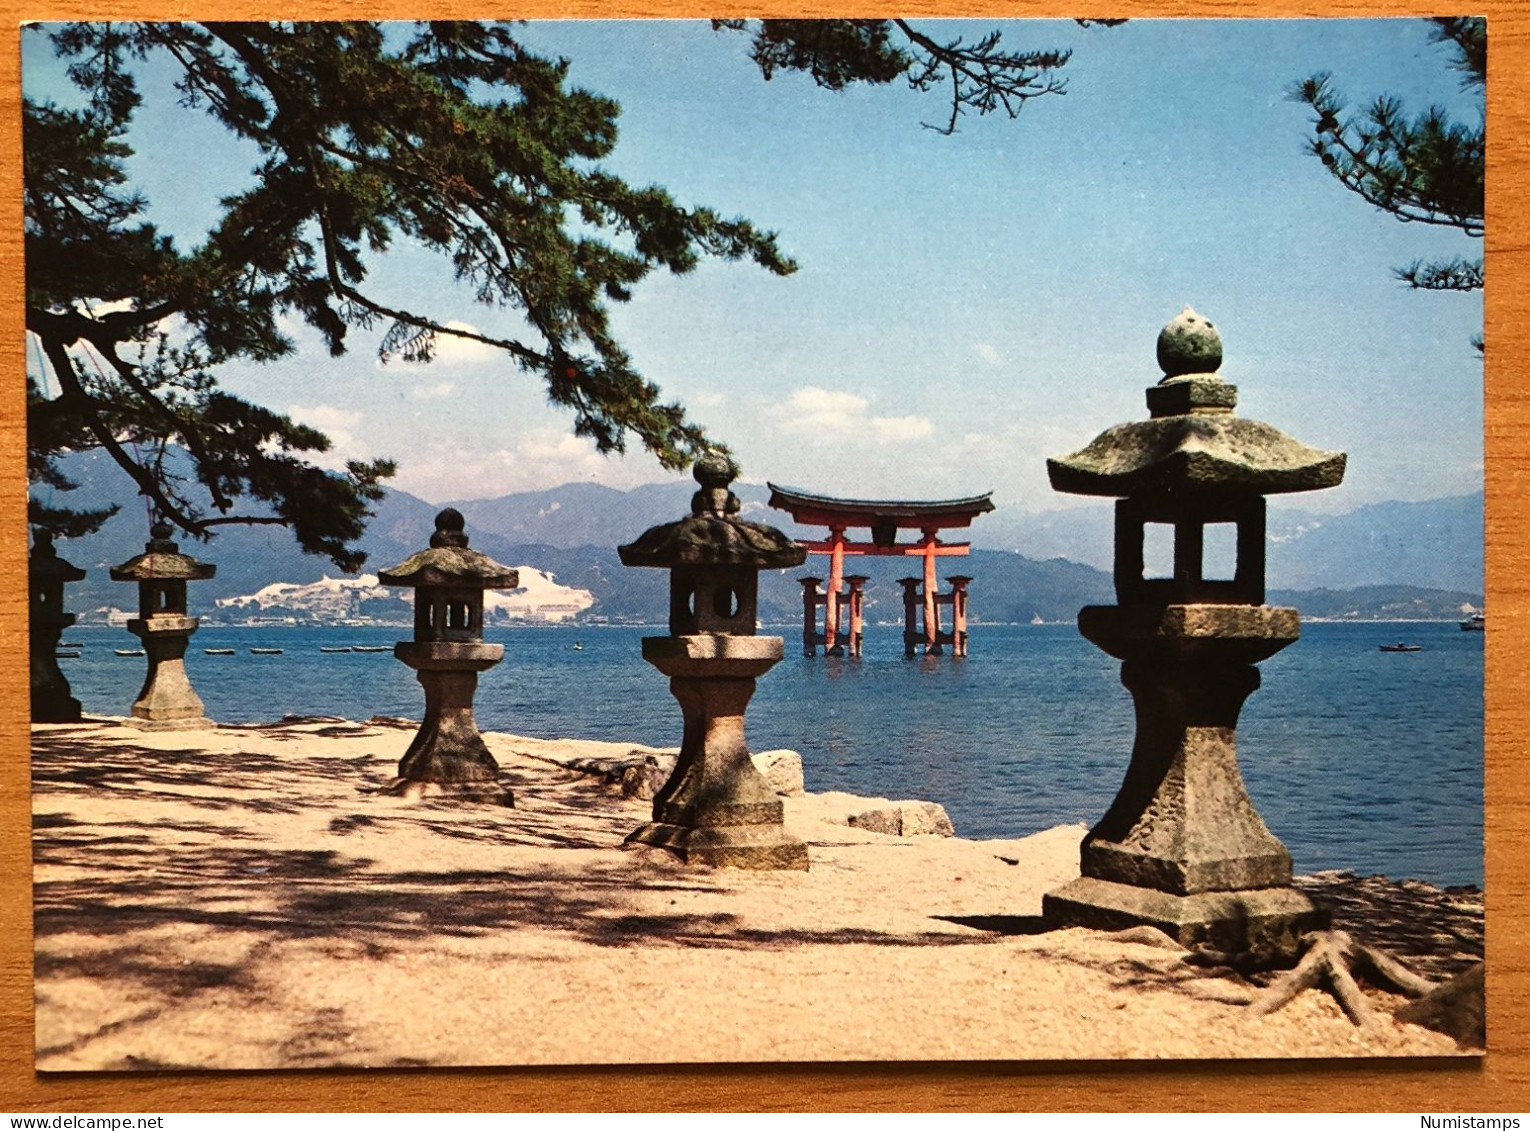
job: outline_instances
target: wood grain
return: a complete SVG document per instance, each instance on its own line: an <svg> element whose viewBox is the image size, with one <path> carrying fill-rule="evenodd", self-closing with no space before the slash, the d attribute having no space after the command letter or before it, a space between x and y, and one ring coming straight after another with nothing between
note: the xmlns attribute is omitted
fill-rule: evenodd
<svg viewBox="0 0 1530 1131"><path fill-rule="evenodd" d="M0 578L0 643L15 659L0 684L0 1111L101 1112L479 1110L1336 1110L1497 1111L1530 1109L1530 1002L1526 862L1530 820L1524 760L1530 751L1530 522L1530 442L1530 205L1524 189L1530 178L1530 9L1517 0L1423 8L1408 2L1116 2L1097 14L1113 16L1365 16L1482 13L1490 18L1486 335L1487 598L1493 623L1486 640L1487 929L1490 1053L1479 1062L990 1063L684 1067L542 1070L35 1075L32 1068L30 885L23 436L24 421L18 20L76 18L268 18L293 16L294 7L229 0L218 4L105 0L90 4L41 0L32 7L9 3L10 25L0 29L0 132L6 159L0 169L0 292L11 331L0 337L0 354L15 377L0 388ZM776 15L885 16L889 6L864 0L813 7L791 0L699 6L692 0L534 0L517 5L437 1L430 13L454 18ZM957 8L950 0L903 1L898 15L1072 16L1038 0L979 0ZM331 3L302 3L306 18L414 16L422 5Z"/></svg>

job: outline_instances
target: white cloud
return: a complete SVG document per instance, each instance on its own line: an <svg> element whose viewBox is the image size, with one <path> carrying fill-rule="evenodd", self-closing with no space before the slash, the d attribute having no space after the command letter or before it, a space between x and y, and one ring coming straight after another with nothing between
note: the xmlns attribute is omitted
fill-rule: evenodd
<svg viewBox="0 0 1530 1131"><path fill-rule="evenodd" d="M433 502L455 499L493 498L508 493L546 489L574 481L597 482L622 489L674 476L664 472L650 456L636 453L627 457L603 457L589 440L552 428L529 430L510 444L488 452L462 449L440 452L434 450L418 457L401 456L399 472L392 485Z"/></svg>
<svg viewBox="0 0 1530 1131"><path fill-rule="evenodd" d="M296 422L316 429L326 435L332 444L328 452L320 453L304 453L302 458L316 466L332 471L344 471L347 461L371 459L373 455L370 445L362 438L367 431L364 413L325 403L309 406L294 404L287 407L286 414Z"/></svg>
<svg viewBox="0 0 1530 1131"><path fill-rule="evenodd" d="M435 361L447 365L474 365L483 364L504 356L501 351L489 345L438 332L435 339ZM482 332L479 328L469 323L454 320L443 323L448 328L478 334Z"/></svg>
<svg viewBox="0 0 1530 1131"><path fill-rule="evenodd" d="M411 399L415 400L438 399L450 396L456 390L456 381L446 380L428 385L417 385L411 388L408 394Z"/></svg>
<svg viewBox="0 0 1530 1131"><path fill-rule="evenodd" d="M927 437L933 433L933 424L928 419L912 415L898 417L871 417L868 422L878 440L889 443L898 442L906 442Z"/></svg>
<svg viewBox="0 0 1530 1131"><path fill-rule="evenodd" d="M862 415L870 407L867 398L846 392L830 390L815 386L807 386L795 390L785 402L769 410L771 416L778 420L785 431L811 433L848 426L852 420Z"/></svg>
<svg viewBox="0 0 1530 1131"><path fill-rule="evenodd" d="M869 415L871 401L860 395L813 386L798 388L784 403L768 411L784 431L828 438L851 429L862 438L882 443L903 443L924 438L934 433L933 425L928 419L911 414L897 417Z"/></svg>
<svg viewBox="0 0 1530 1131"><path fill-rule="evenodd" d="M327 435L332 442L329 463L337 459L343 464L344 458L357 458L358 453L352 450L356 443L356 432L363 419L360 412L322 403L314 406L290 405L286 411L288 416L300 423L316 429Z"/></svg>
<svg viewBox="0 0 1530 1131"><path fill-rule="evenodd" d="M980 359L992 366L998 366L1003 361L1002 356L997 348L988 342L974 344L974 350Z"/></svg>

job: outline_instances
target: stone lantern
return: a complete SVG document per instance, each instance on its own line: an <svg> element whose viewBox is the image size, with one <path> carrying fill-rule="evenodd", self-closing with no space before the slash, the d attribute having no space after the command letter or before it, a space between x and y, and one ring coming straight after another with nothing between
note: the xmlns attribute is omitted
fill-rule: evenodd
<svg viewBox="0 0 1530 1131"><path fill-rule="evenodd" d="M31 719L35 722L73 722L81 719L81 708L57 662L56 653L63 630L75 623L75 616L63 610L64 584L82 580L87 572L58 557L51 532L39 529L34 532L33 547L28 561L30 602L29 615L30 636Z"/></svg>
<svg viewBox="0 0 1530 1131"><path fill-rule="evenodd" d="M683 744L672 775L654 798L653 820L632 833L626 841L670 849L686 862L757 869L807 869L806 843L784 830L782 802L751 761L744 730L744 714L758 678L783 658L783 638L755 635L759 570L795 567L805 562L806 549L775 528L738 519L739 501L729 488L738 468L723 453L709 452L696 461L693 473L700 486L692 501L692 514L679 521L653 528L618 551L623 564L670 569L669 636L644 638L642 656L669 678L684 719Z"/></svg>
<svg viewBox="0 0 1530 1131"><path fill-rule="evenodd" d="M429 547L391 569L378 572L381 584L415 588L414 640L395 644L394 656L415 670L425 693L426 709L420 729L400 762L398 776L388 792L412 798L440 795L513 806L513 793L498 780L499 768L478 731L472 709L478 674L501 662L504 646L482 642L485 590L517 588L519 573L468 547L464 516L454 508L447 508L437 515Z"/></svg>
<svg viewBox="0 0 1530 1131"><path fill-rule="evenodd" d="M180 553L177 544L169 539L173 528L162 520L152 524L145 552L108 571L112 580L139 584L139 617L128 621L127 630L142 640L147 657L147 679L131 709L133 725L150 730L206 729L217 725L205 717L202 702L191 687L183 662L189 639L199 626L199 618L187 615L187 582L213 578L217 567Z"/></svg>
<svg viewBox="0 0 1530 1131"><path fill-rule="evenodd" d="M1117 605L1085 607L1079 614L1080 634L1123 663L1121 678L1134 699L1137 727L1131 761L1117 798L1081 845L1081 877L1044 897L1047 923L1114 929L1142 923L1158 926L1185 945L1232 951L1292 952L1299 934L1322 926L1325 917L1291 886L1291 855L1263 822L1246 791L1237 763L1236 725L1243 702L1261 683L1256 664L1299 639L1298 610L1264 605L1265 495L1333 487L1343 480L1346 455L1309 448L1266 424L1236 417L1237 389L1217 376L1223 353L1215 327L1187 307L1159 336L1157 351L1164 378L1146 391L1150 420L1113 426L1079 452L1047 463L1053 488L1068 493L1116 497L1114 577ZM1144 538L1150 523L1173 529L1172 575L1144 577ZM1219 576L1202 564L1207 526L1230 525L1237 563Z"/></svg>

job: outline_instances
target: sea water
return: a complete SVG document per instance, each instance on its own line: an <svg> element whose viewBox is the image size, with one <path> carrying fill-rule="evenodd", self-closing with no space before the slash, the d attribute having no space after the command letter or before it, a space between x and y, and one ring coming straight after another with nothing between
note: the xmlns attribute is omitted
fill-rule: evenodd
<svg viewBox="0 0 1530 1131"><path fill-rule="evenodd" d="M786 637L786 658L761 679L747 718L750 748L800 750L809 790L940 801L963 837L1018 837L1063 823L1097 821L1115 794L1129 759L1134 727L1131 699L1119 683L1119 664L1082 639L1072 625L977 625L968 657L903 657L899 629L869 626L862 660L800 656L800 627L765 628ZM1239 759L1249 792L1266 822L1291 850L1298 873L1337 868L1445 884L1482 883L1483 634L1463 632L1454 623L1306 623L1300 641L1260 665L1263 686L1248 699L1239 724ZM539 737L576 737L664 746L680 744L680 715L663 676L640 659L640 638L661 628L585 627L491 628L486 638L506 645L506 660L481 676L475 709L481 728ZM230 723L273 721L286 714L420 717L424 698L412 671L386 653L324 653L319 647L391 644L409 630L383 627L208 627L193 636L186 666L211 718ZM122 629L74 627L63 638L81 643L80 656L59 661L87 713L126 715L143 679L145 658L114 655L139 643ZM1423 651L1383 654L1378 646L1406 640ZM206 655L203 648L235 648L235 655ZM281 655L252 655L251 648L281 648ZM395 735L401 755L409 736Z"/></svg>

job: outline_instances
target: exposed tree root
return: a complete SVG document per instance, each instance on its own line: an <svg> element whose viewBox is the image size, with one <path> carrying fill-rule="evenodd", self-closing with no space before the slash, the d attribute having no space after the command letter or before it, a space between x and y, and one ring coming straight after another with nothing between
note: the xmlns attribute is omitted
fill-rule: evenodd
<svg viewBox="0 0 1530 1131"><path fill-rule="evenodd" d="M1414 998L1420 997L1436 988L1436 984L1413 973L1394 957L1379 949L1358 944L1346 931L1332 930L1309 933L1302 940L1303 955L1294 969L1282 975L1255 997L1249 1006L1256 1015L1268 1014L1280 1009L1306 989L1322 987L1330 990L1354 1025L1369 1028L1379 1023L1357 983L1356 975L1362 976L1372 983Z"/></svg>

